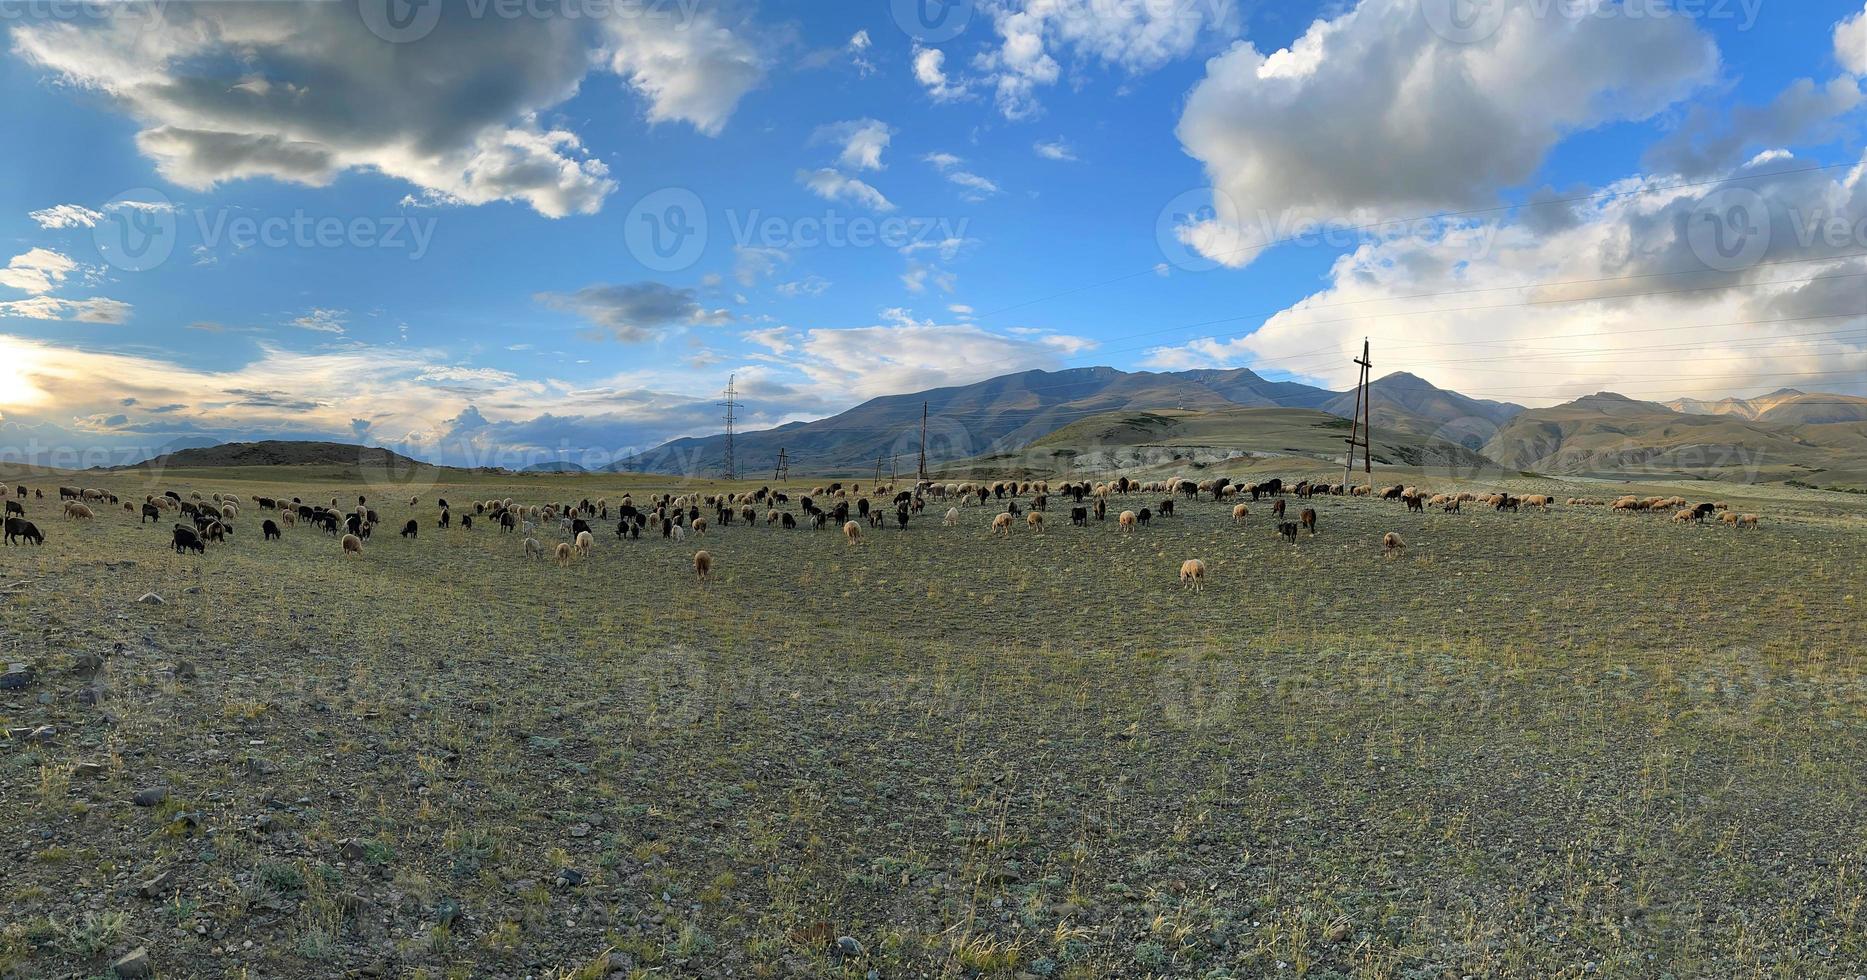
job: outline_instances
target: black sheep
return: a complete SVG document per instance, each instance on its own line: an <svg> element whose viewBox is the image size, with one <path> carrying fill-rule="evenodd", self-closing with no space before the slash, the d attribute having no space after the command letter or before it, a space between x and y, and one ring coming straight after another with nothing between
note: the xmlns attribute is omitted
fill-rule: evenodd
<svg viewBox="0 0 1867 980"><path fill-rule="evenodd" d="M418 537L418 522L414 519L409 519L400 533L403 538L413 538Z"/></svg>
<svg viewBox="0 0 1867 980"><path fill-rule="evenodd" d="M146 503L142 505L141 512L139 519L139 524L148 520L152 520L159 523L162 517L161 509L152 503Z"/></svg>
<svg viewBox="0 0 1867 980"><path fill-rule="evenodd" d="M20 517L10 517L5 520L4 528L5 542L10 545L18 543L16 539L22 538L38 546L42 546L45 538L35 524Z"/></svg>
<svg viewBox="0 0 1867 980"><path fill-rule="evenodd" d="M13 500L8 500L5 504L5 515L13 515L24 516L24 506Z"/></svg>
<svg viewBox="0 0 1867 980"><path fill-rule="evenodd" d="M780 524L783 529L794 529L796 525L796 521L790 513L786 512L781 514L780 519Z"/></svg>
<svg viewBox="0 0 1867 980"><path fill-rule="evenodd" d="M1140 526L1147 526L1152 516L1150 509L1143 507L1136 516Z"/></svg>
<svg viewBox="0 0 1867 980"><path fill-rule="evenodd" d="M1080 526L1086 526L1088 522L1088 508L1078 506L1071 509L1071 521L1073 525Z"/></svg>
<svg viewBox="0 0 1867 980"><path fill-rule="evenodd" d="M262 532L265 540L273 540L282 538L282 534L280 528L273 520L267 519L262 524Z"/></svg>
<svg viewBox="0 0 1867 980"><path fill-rule="evenodd" d="M1277 528L1279 535L1294 544L1296 540L1298 529L1298 524L1294 522L1283 522L1278 524Z"/></svg>
<svg viewBox="0 0 1867 980"><path fill-rule="evenodd" d="M205 554L205 544L196 529L182 524L176 524L173 529L173 539L172 544L177 555L190 551L200 554Z"/></svg>

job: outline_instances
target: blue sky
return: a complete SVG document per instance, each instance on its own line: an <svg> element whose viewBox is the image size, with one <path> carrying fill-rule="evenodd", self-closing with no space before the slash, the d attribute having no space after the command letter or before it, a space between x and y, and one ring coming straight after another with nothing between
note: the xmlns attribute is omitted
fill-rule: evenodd
<svg viewBox="0 0 1867 980"><path fill-rule="evenodd" d="M1859 0L1802 3L1537 0L1367 0L1321 4L1178 0L979 0L936 7L950 19L930 29L914 21L915 4L478 2L415 8L407 31L383 17L405 0L7 7L0 130L13 135L0 172L0 450L114 461L182 441L269 437L357 437L452 462L519 463L560 456L591 463L713 427L719 389L735 373L753 426L829 414L872 396L1038 368L1109 364L1130 370L1236 366L1341 387L1348 351L1375 337L1378 369L1408 370L1472 394L1543 405L1607 387L1648 398L1759 393L1783 386L1859 392L1867 363L1861 138L1867 23ZM1707 258L1694 221L1767 211L1774 236L1744 255ZM655 218L689 229L672 257L653 254ZM155 250L129 255L121 236L147 234Z"/></svg>

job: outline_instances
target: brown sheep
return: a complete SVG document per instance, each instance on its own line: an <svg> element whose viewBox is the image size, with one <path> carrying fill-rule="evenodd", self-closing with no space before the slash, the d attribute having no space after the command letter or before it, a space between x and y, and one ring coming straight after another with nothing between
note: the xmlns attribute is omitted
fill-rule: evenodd
<svg viewBox="0 0 1867 980"><path fill-rule="evenodd" d="M1121 529L1125 532L1131 532L1136 525L1137 515L1132 511L1122 511L1118 518Z"/></svg>
<svg viewBox="0 0 1867 980"><path fill-rule="evenodd" d="M1196 593L1203 591L1203 583L1207 574L1207 567L1203 560L1195 558L1183 562L1180 569L1180 581L1183 589L1191 587Z"/></svg>
<svg viewBox="0 0 1867 980"><path fill-rule="evenodd" d="M862 533L860 525L854 521L847 521L843 527L843 532L849 545L855 545L860 543Z"/></svg>
<svg viewBox="0 0 1867 980"><path fill-rule="evenodd" d="M1720 514L1720 518L1721 522L1727 525L1736 526L1741 515L1734 512L1726 511Z"/></svg>
<svg viewBox="0 0 1867 980"><path fill-rule="evenodd" d="M1382 540L1384 555L1388 557L1393 557L1403 551L1406 545L1401 536L1394 532L1387 532Z"/></svg>
<svg viewBox="0 0 1867 980"><path fill-rule="evenodd" d="M1248 507L1241 503L1234 506L1232 510L1232 517L1235 522L1239 521L1248 516L1249 512Z"/></svg>
<svg viewBox="0 0 1867 980"><path fill-rule="evenodd" d="M561 567L567 567L571 564L574 554L574 550L569 543L560 543L556 545L554 553L557 564Z"/></svg>
<svg viewBox="0 0 1867 980"><path fill-rule="evenodd" d="M709 552L704 549L696 552L693 558L693 566L699 580L703 583L709 582L712 565L712 558Z"/></svg>
<svg viewBox="0 0 1867 980"><path fill-rule="evenodd" d="M692 533L696 535L703 535L708 527L708 523L705 518L694 518L691 523L692 527Z"/></svg>
<svg viewBox="0 0 1867 980"><path fill-rule="evenodd" d="M361 539L357 535L351 534L345 534L341 540L341 545L342 549L345 554L355 554L359 556L363 555L363 548Z"/></svg>
<svg viewBox="0 0 1867 980"><path fill-rule="evenodd" d="M1034 532L1041 533L1043 529L1043 513L1036 511L1029 511L1026 516L1027 526Z"/></svg>
<svg viewBox="0 0 1867 980"><path fill-rule="evenodd" d="M587 557L593 549L594 539L591 532L586 530L579 532L576 536L574 546L579 555Z"/></svg>
<svg viewBox="0 0 1867 980"><path fill-rule="evenodd" d="M1757 527L1759 524L1759 516L1754 513L1745 513L1739 516L1738 523L1740 527Z"/></svg>
<svg viewBox="0 0 1867 980"><path fill-rule="evenodd" d="M1007 512L996 516L991 524L994 535L1001 533L1008 537L1012 535L1012 516Z"/></svg>
<svg viewBox="0 0 1867 980"><path fill-rule="evenodd" d="M1693 510L1689 509L1679 509L1674 512L1672 519L1674 522L1689 523L1694 520L1695 514Z"/></svg>
<svg viewBox="0 0 1867 980"><path fill-rule="evenodd" d="M74 501L67 503L65 509L65 517L76 520L89 520L95 517L94 511L85 504Z"/></svg>

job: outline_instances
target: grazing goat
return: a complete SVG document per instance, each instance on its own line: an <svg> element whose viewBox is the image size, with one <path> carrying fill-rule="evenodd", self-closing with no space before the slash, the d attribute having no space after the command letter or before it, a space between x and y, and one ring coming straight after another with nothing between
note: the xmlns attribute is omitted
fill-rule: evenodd
<svg viewBox="0 0 1867 980"><path fill-rule="evenodd" d="M418 537L418 522L414 519L409 519L400 533L400 536L407 538L413 538Z"/></svg>
<svg viewBox="0 0 1867 980"><path fill-rule="evenodd" d="M1298 523L1285 521L1277 524L1277 534L1292 544L1296 542L1297 535L1299 528Z"/></svg>
<svg viewBox="0 0 1867 980"><path fill-rule="evenodd" d="M1316 534L1317 518L1316 511L1312 508L1305 508L1300 512L1299 519L1299 524L1312 536Z"/></svg>

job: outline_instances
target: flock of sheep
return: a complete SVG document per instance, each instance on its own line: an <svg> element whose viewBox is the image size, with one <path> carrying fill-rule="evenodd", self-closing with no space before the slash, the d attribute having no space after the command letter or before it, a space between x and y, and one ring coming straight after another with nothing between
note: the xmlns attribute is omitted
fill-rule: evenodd
<svg viewBox="0 0 1867 980"><path fill-rule="evenodd" d="M992 535L1010 537L1020 521L1030 533L1043 533L1052 503L1068 507L1072 526L1106 520L1110 498L1142 494L1166 495L1151 506L1120 510L1115 520L1124 534L1146 526L1156 517L1173 517L1176 498L1233 501L1232 522L1244 522L1252 510L1242 498L1267 499L1277 534L1294 544L1299 533L1317 534L1317 511L1304 506L1294 521L1286 520L1286 497L1361 496L1400 501L1410 512L1432 507L1456 514L1466 502L1502 511L1547 510L1557 504L1551 495L1470 492L1432 493L1402 483L1383 488L1305 481L1286 485L1280 478L1242 484L1226 478L1136 481L1123 476L1106 482L1009 481L950 483L919 482L907 490L880 483L864 493L859 484L829 483L797 496L798 514L791 513L792 493L769 488L733 493L654 494L640 508L628 494L613 508L607 499L526 505L508 498L471 501L461 507L460 525L470 531L476 519L521 536L525 558L549 557L566 568L596 548L592 520L608 522L614 512L617 538L640 538L645 531L679 542L737 520L747 525L839 527L848 545L861 544L864 526L885 528L891 508L896 525L902 529L932 501L955 501L944 513L943 526L958 526L962 507L1003 504L990 523ZM111 504L159 524L171 514L188 520L173 526L170 544L177 553L205 554L207 544L226 541L247 501L238 495L166 492L146 495L139 505L102 489L61 486L57 491L65 518L76 521L95 520L98 509ZM294 498L255 496L251 505L274 515L260 522L265 540L281 539L284 528L304 522L338 539L342 554L360 557L380 518L363 495L352 508L333 497L327 506ZM1607 506L1617 512L1671 512L1676 522L1702 522L1713 513L1732 527L1756 527L1758 515L1733 513L1722 501L1691 505L1683 497L1623 497L1606 504L1600 499L1569 497L1568 506ZM24 516L28 488L0 486L6 509L5 542L43 545L44 533ZM1191 557L1180 564L1181 588L1201 592L1209 573L1205 560ZM708 550L693 555L693 569L700 582L709 581L715 562ZM1397 532L1382 535L1382 553L1389 558L1402 554L1407 544ZM436 526L444 531L454 524L454 507L441 498ZM535 536L539 529L556 526L566 539L549 548ZM411 517L401 527L402 538L418 538L421 524Z"/></svg>

